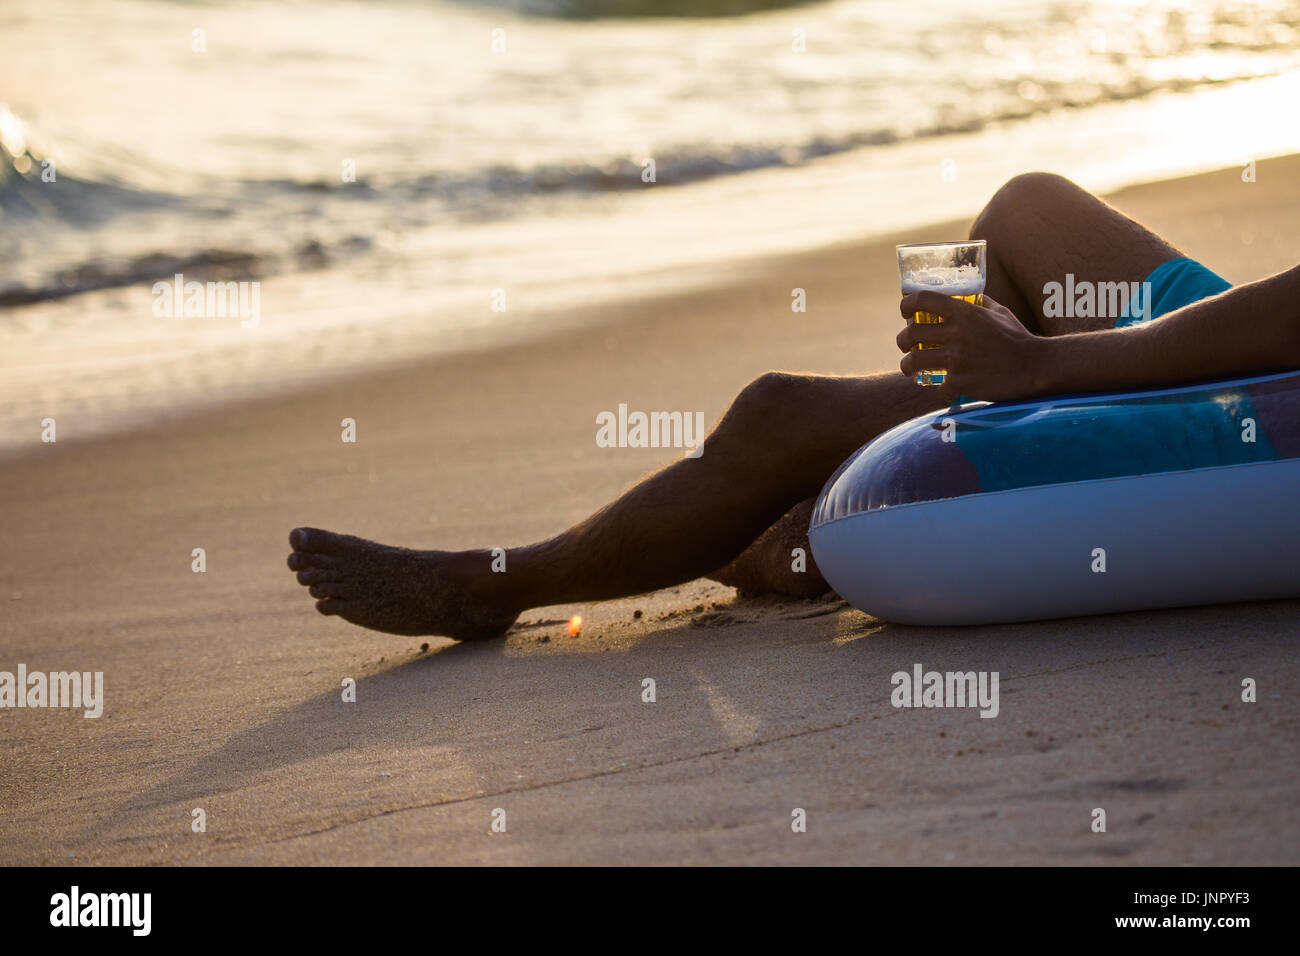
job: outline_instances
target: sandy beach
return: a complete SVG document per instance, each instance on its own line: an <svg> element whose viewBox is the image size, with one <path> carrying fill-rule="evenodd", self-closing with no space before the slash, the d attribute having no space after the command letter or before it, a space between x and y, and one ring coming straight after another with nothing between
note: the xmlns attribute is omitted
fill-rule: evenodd
<svg viewBox="0 0 1300 956"><path fill-rule="evenodd" d="M709 288L603 307L538 340L318 385L279 399L221 407L112 437L42 443L0 466L4 560L0 564L0 669L103 671L106 699L102 718L55 710L0 709L0 862L7 864L1294 864L1300 861L1299 601L1131 614L999 627L931 629L887 625L834 600L737 602L732 589L704 581L632 599L528 611L503 641L466 645L382 635L319 616L285 567L288 530L308 524L418 548L503 547L546 537L588 514L672 453L595 446L594 415L613 407L702 409L712 423L743 384L770 368L846 373L896 367L897 282L892 243L965 236L966 223L946 223L803 254L730 264ZM1300 156L1259 162L1256 183L1243 183L1240 168L1126 189L1111 200L1235 283L1261 278L1300 259ZM981 720L974 711L906 711L889 706L890 674L918 663L938 670L997 669L1004 695L998 720ZM356 419L358 443L339 442L341 419ZM790 312L793 287L807 289L808 312ZM1258 702L1240 701L1244 677L1258 681ZM1095 807L1107 810L1107 833L1090 831ZM192 549L206 549L207 572L191 572ZM807 811L807 833L791 832L793 809ZM580 637L564 633L571 614L587 621ZM340 700L344 679L356 679L356 703ZM656 681L657 702L641 702L645 677ZM496 809L506 811L506 833L490 831ZM205 811L206 833L190 829L194 809Z"/></svg>

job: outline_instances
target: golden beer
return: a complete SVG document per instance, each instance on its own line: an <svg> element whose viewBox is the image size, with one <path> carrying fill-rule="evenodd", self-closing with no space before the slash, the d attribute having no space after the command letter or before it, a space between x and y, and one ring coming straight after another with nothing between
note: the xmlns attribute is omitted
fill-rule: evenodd
<svg viewBox="0 0 1300 956"><path fill-rule="evenodd" d="M928 369L917 371L915 380L918 385L942 385L946 379L946 370L940 369ZM945 321L942 316L924 311L914 312L912 321L916 324L940 324ZM977 292L972 294L960 295L953 295L953 297L975 305L981 304L983 293ZM920 349L936 348L939 346L920 343L915 348ZM903 294L909 294L906 289Z"/></svg>
<svg viewBox="0 0 1300 956"><path fill-rule="evenodd" d="M896 247L903 296L920 291L939 292L975 305L981 304L986 277L986 243L983 239L971 241L903 244ZM924 369L916 372L915 381L920 386L942 385L946 382L947 369ZM913 314L912 321L917 324L938 324L944 321L941 315L920 311ZM917 349L938 348L932 344L918 344Z"/></svg>

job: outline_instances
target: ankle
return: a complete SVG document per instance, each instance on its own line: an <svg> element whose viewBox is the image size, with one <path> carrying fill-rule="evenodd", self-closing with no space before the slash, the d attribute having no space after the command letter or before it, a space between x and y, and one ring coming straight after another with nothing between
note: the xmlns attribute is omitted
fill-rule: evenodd
<svg viewBox="0 0 1300 956"><path fill-rule="evenodd" d="M516 552L497 549L475 549L456 553L453 559L445 562L444 567L449 576L462 590L471 604L480 608L516 614L525 608L518 600L520 579L513 561Z"/></svg>

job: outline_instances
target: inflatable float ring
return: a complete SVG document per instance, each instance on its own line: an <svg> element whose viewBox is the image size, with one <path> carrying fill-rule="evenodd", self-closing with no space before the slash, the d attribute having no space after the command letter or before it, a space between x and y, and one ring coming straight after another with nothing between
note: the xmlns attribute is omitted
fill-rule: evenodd
<svg viewBox="0 0 1300 956"><path fill-rule="evenodd" d="M832 588L857 608L888 621L920 625L990 624L1178 606L1300 597L1300 371L1204 384L1122 393L1067 396L1022 403L975 403L914 418L877 437L850 457L827 482L814 509L808 533L817 566Z"/></svg>

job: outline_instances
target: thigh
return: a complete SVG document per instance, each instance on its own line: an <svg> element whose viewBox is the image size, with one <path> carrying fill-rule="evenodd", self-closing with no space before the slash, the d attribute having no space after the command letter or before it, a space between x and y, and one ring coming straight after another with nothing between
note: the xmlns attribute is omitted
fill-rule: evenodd
<svg viewBox="0 0 1300 956"><path fill-rule="evenodd" d="M786 480L780 481L789 505L817 494L828 477L853 452L880 433L918 415L946 406L933 390L918 386L908 377L896 370L861 376L836 376L769 372L754 383L763 396L750 403L742 421L748 447L760 446L756 460Z"/></svg>
<svg viewBox="0 0 1300 956"><path fill-rule="evenodd" d="M1031 331L1047 336L1114 327L1117 316L1081 317L1044 314L1048 283L1088 282L1092 284L1142 282L1159 264L1183 254L1158 235L1063 177L1044 173L1033 173L1015 177L999 190L975 220L970 235L989 241L988 295L1010 308Z"/></svg>

